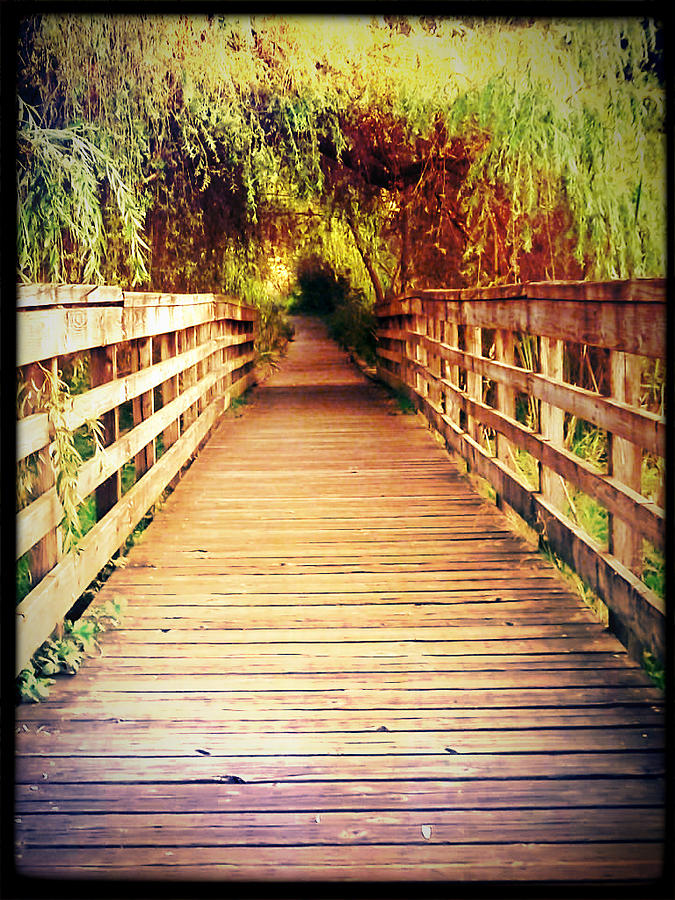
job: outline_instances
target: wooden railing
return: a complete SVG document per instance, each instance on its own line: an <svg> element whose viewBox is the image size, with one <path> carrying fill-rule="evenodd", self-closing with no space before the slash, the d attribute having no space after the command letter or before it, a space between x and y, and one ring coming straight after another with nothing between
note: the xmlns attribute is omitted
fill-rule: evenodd
<svg viewBox="0 0 675 900"><path fill-rule="evenodd" d="M17 362L19 383L30 385L17 426L17 462L30 459L34 467L30 502L17 512L17 557L28 561L32 589L17 606L16 667L21 670L110 558L121 548L132 531L198 448L231 401L253 383L257 311L217 294L182 295L132 292L90 285L31 285L18 287L17 316ZM95 495L96 522L72 551L62 552L64 512L49 455L55 449L56 427L72 432L93 418L103 426L103 449L84 461L76 475L79 500ZM69 398L58 415L46 411L40 387L68 361L74 353L88 356L90 388ZM123 494L121 473L130 460L134 466L133 485Z"/></svg>
<svg viewBox="0 0 675 900"><path fill-rule="evenodd" d="M644 452L663 459L665 452L665 424L663 416L639 406L642 361L665 359L665 281L647 279L630 282L586 283L534 283L479 290L425 290L377 307L378 375L394 389L404 392L472 471L490 482L499 498L544 536L556 554L572 567L608 606L610 625L636 656L645 648L663 660L665 650L664 601L642 581L643 540L664 551L664 508L642 494L641 473ZM575 454L563 441L567 413L606 431L606 471ZM563 380L563 364L575 343L577 359L598 347L608 376L604 392ZM588 534L576 520L568 484L594 499L607 513L608 537L605 547ZM538 372L516 364L515 346L534 348ZM527 479L515 461L525 452L533 462L538 484ZM528 427L517 413L527 407L535 411Z"/></svg>

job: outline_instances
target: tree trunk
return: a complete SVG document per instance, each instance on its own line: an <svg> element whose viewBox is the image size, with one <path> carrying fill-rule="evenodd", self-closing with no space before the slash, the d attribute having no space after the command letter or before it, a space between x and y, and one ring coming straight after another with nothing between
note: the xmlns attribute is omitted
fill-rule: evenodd
<svg viewBox="0 0 675 900"><path fill-rule="evenodd" d="M378 274L369 255L364 248L360 238L351 217L347 216L346 218L353 235L357 249L363 261L372 283L377 304L384 303L384 293L380 279Z"/></svg>
<svg viewBox="0 0 675 900"><path fill-rule="evenodd" d="M405 294L410 281L409 276L409 224L407 207L403 206L401 209L401 247L400 270L400 276L401 294Z"/></svg>

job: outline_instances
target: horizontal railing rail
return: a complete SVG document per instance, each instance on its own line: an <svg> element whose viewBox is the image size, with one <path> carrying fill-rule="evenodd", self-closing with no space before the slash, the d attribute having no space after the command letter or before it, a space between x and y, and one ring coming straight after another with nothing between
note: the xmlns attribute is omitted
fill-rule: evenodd
<svg viewBox="0 0 675 900"><path fill-rule="evenodd" d="M16 666L20 672L108 561L122 547L132 531L203 442L232 400L253 384L258 311L219 294L180 294L127 292L115 287L87 285L20 285L17 291L17 377L25 389L16 428L16 463L31 466L30 486L17 512L16 555L30 574L30 590L17 605ZM84 461L73 476L78 504L95 497L95 523L71 550L63 552L63 509L57 482L60 469L49 461L57 446L58 428L71 434L91 420L99 420L103 448ZM58 408L45 402L45 380L54 382L62 365L75 355L87 360L89 376L85 391L73 395L61 393ZM122 476L125 467L133 467L132 484L124 491Z"/></svg>
<svg viewBox="0 0 675 900"><path fill-rule="evenodd" d="M648 453L662 472L665 453L664 408L649 410L639 404L642 369L665 359L666 295L663 279L616 282L533 283L472 290L425 290L376 306L378 375L395 390L404 392L472 470L493 485L499 501L511 507L546 539L553 550L592 588L608 607L611 626L633 653L649 650L662 660L665 652L664 601L642 578L645 551L664 551L664 496L646 496L643 487L643 457ZM565 439L571 416L606 434L604 465L582 458ZM606 544L583 529L570 490L577 489L597 503L608 524ZM595 383L590 389L571 377L570 358L586 359L590 347L599 355L607 377L604 391ZM522 453L534 461L537 477L528 479L518 461ZM524 408L531 411L529 422L523 414Z"/></svg>

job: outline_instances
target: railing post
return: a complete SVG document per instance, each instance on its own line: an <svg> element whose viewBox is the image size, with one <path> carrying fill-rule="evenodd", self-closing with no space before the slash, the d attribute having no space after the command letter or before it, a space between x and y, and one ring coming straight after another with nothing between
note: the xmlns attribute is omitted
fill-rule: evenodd
<svg viewBox="0 0 675 900"><path fill-rule="evenodd" d="M441 318L440 301L430 301L427 314L427 336L433 341L432 350L427 356L427 367L431 377L429 381L429 399L434 409L439 410L441 406L441 398L442 394L440 381L441 373L441 359L438 345L441 340L442 323Z"/></svg>
<svg viewBox="0 0 675 900"><path fill-rule="evenodd" d="M197 343L196 326L191 326L186 329L187 345L187 349L196 349ZM187 371L187 386L190 387L196 385L198 378L198 365L193 365ZM198 399L185 414L189 416L188 423L191 424L199 417L199 403Z"/></svg>
<svg viewBox="0 0 675 900"><path fill-rule="evenodd" d="M449 320L448 311L452 306L447 302L444 302L444 317L442 338L443 342L454 349L459 349L459 330L457 322ZM445 399L446 413L454 423L459 424L459 407L457 402L457 398L454 391L445 391ZM444 360L443 367L443 375L456 390L459 390L459 367ZM448 408L448 396L450 399L450 408Z"/></svg>
<svg viewBox="0 0 675 900"><path fill-rule="evenodd" d="M29 551L31 581L34 586L57 564L62 554L62 536L57 526L42 537ZM35 496L41 496L55 486L55 476L49 453L49 447L44 447L37 455L37 474L34 484ZM25 383L29 385L34 381L38 391L43 385L46 377L37 363L26 367L25 374ZM44 362L44 368L50 370L53 378L58 376L58 357ZM26 406L27 412L35 411L37 399L31 388Z"/></svg>
<svg viewBox="0 0 675 900"><path fill-rule="evenodd" d="M405 356L406 362L404 383L415 392L417 385L417 378L415 365L417 344L415 336L413 333L416 327L416 317L414 308L414 304L419 301L409 300L409 311L407 315L405 349Z"/></svg>
<svg viewBox="0 0 675 900"><path fill-rule="evenodd" d="M163 361L177 355L177 337L176 332L171 332L160 335L159 344L160 359ZM176 375L168 379L163 383L161 388L163 405L166 406L178 396L178 376ZM179 418L176 418L163 432L164 452L179 439Z"/></svg>
<svg viewBox="0 0 675 900"><path fill-rule="evenodd" d="M465 326L465 344L466 352L474 356L482 356L482 328L473 326ZM466 375L467 394L470 398L480 402L482 399L482 376L467 370ZM478 444L480 442L481 427L479 421L470 415L467 415L467 431L470 437L474 439Z"/></svg>
<svg viewBox="0 0 675 900"><path fill-rule="evenodd" d="M613 399L635 406L639 406L641 368L638 356L618 351L610 351L610 391ZM609 461L610 474L616 479L637 492L641 493L642 452L638 446L627 440L610 434L609 439L610 444ZM640 534L628 523L610 514L608 532L609 552L636 574L640 575L642 564L642 550Z"/></svg>
<svg viewBox="0 0 675 900"><path fill-rule="evenodd" d="M150 390L133 399L133 418L135 427L154 413L154 392ZM152 366L152 351L153 341L152 337L137 339L134 351L134 362L136 372ZM136 480L155 464L155 445L154 440L142 448L135 458Z"/></svg>
<svg viewBox="0 0 675 900"><path fill-rule="evenodd" d="M563 340L542 336L540 340L540 361L541 373L561 382L563 378ZM542 401L540 405L540 430L541 436L560 448L564 445L564 410ZM562 510L564 505L565 493L560 476L539 463L540 481L540 489L543 497L557 509Z"/></svg>
<svg viewBox="0 0 675 900"><path fill-rule="evenodd" d="M494 343L496 361L510 365L514 364L515 359L514 346L514 335L512 331L503 329L496 329ZM506 381L498 381L496 388L496 408L503 414L515 420L515 391L507 385ZM513 448L510 441L497 430L496 439L496 457L510 469L514 469ZM501 495L497 495L497 503L501 508L502 502Z"/></svg>
<svg viewBox="0 0 675 900"><path fill-rule="evenodd" d="M413 387L417 394L422 397L426 396L426 379L420 371L420 367L424 367L425 363L425 354L421 339L421 335L426 335L426 324L424 316L424 307L423 302L419 299L414 299L413 304L416 308L415 313L412 318L413 328L415 334L414 338L413 357L416 364L414 371L414 380Z"/></svg>
<svg viewBox="0 0 675 900"><path fill-rule="evenodd" d="M196 326L195 330L196 334L196 346L200 347L209 340L209 333L210 323ZM197 366L197 381L201 380L207 374L210 367L210 360L207 358L199 362ZM199 395L198 406L198 414L200 415L208 405L209 399L209 391Z"/></svg>
<svg viewBox="0 0 675 900"><path fill-rule="evenodd" d="M114 345L92 348L90 352L90 376L92 388L110 382L118 377L118 367L117 356L118 346ZM96 488L95 494L96 498L97 520L101 519L117 503L121 496L121 470L118 470ZM100 418L103 429L102 443L104 447L109 446L119 439L119 408L115 407L102 415Z"/></svg>

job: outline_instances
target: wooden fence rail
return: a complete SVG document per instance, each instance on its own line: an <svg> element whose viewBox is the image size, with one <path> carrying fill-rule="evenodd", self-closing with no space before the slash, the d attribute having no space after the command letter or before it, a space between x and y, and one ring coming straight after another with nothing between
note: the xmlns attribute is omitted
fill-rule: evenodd
<svg viewBox="0 0 675 900"><path fill-rule="evenodd" d="M665 359L665 281L648 279L629 282L587 283L534 283L477 290L425 290L376 307L379 376L392 387L407 394L451 448L465 459L470 469L490 482L499 497L547 539L553 550L583 578L609 607L610 624L634 653L646 648L662 659L665 651L664 603L642 580L643 540L664 550L664 508L642 494L642 454L665 457L665 417L638 405L643 359ZM608 375L606 391L590 390L563 379L564 361L573 344L585 354L587 348L602 348ZM607 432L607 471L577 456L564 442L566 413ZM608 543L604 548L576 522L568 483L594 499L608 512ZM538 462L538 485L531 484L516 466L516 455L524 450ZM515 346L535 347L532 359L538 362L538 372L516 364ZM538 412L527 426L517 414L517 401L521 411L526 403Z"/></svg>
<svg viewBox="0 0 675 900"><path fill-rule="evenodd" d="M32 589L17 606L16 664L18 673L120 546L197 449L231 401L253 384L257 311L216 293L185 295L132 292L90 285L20 285L17 292L17 362L19 382L30 386L17 427L17 463L31 457L34 473L30 501L17 514L17 559L28 553ZM72 432L93 418L103 425L103 449L84 462L77 473L77 494L82 501L94 494L97 520L73 551L63 552L61 524L64 514L49 458L56 437L54 415L44 411L38 392L48 372L57 375L61 364L76 353L88 356L90 388L68 399L57 426ZM131 460L135 470L134 484L123 494L121 472ZM124 429L122 411L133 425Z"/></svg>

